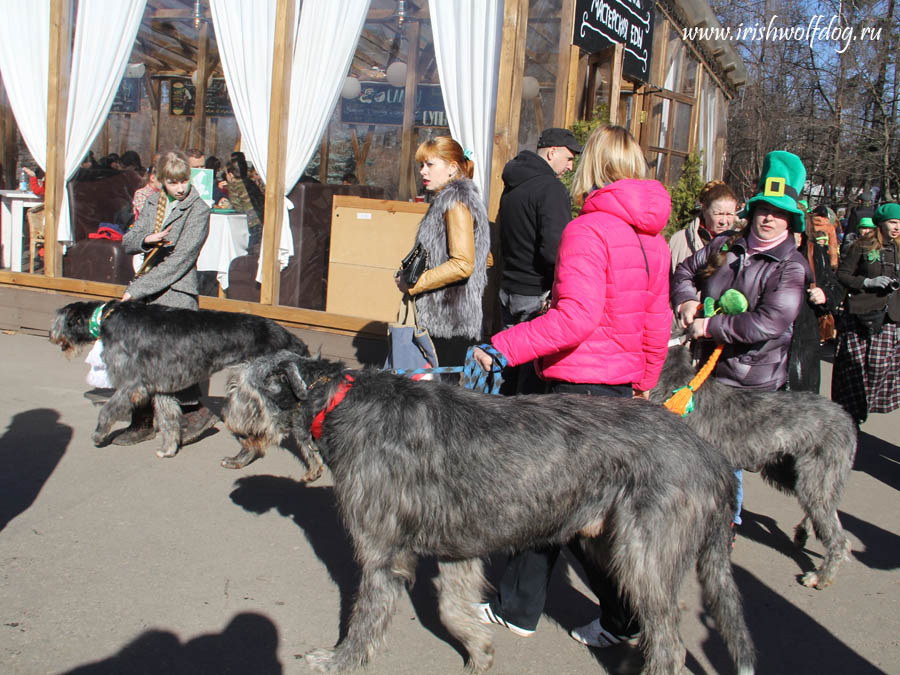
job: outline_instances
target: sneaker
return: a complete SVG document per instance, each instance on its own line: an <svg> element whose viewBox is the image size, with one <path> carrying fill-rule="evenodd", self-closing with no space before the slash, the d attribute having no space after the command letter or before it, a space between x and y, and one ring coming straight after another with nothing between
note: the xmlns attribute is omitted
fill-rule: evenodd
<svg viewBox="0 0 900 675"><path fill-rule="evenodd" d="M639 633L631 635L617 635L609 631L603 627L599 618L590 623L580 627L575 628L570 631L570 636L577 641L590 647L599 648L604 648L617 645L624 642L633 643L638 639Z"/></svg>
<svg viewBox="0 0 900 675"><path fill-rule="evenodd" d="M509 623L503 619L492 610L489 603L478 603L476 606L476 613L481 623L488 624L494 624L501 625L520 637L531 637L536 631L522 628L513 624Z"/></svg>

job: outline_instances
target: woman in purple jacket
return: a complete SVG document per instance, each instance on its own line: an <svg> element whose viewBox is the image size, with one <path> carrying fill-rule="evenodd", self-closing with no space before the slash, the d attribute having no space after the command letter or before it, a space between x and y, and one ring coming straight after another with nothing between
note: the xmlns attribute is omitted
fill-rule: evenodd
<svg viewBox="0 0 900 675"><path fill-rule="evenodd" d="M586 143L572 188L574 200L583 204L581 214L565 227L558 248L550 308L545 314L494 335L490 342L512 367L535 360L537 373L548 382L549 392L621 397L645 397L657 382L665 358L671 322L668 294L670 252L661 232L668 220L671 207L670 195L657 180L644 180L647 166L640 147L625 128L606 125L595 130ZM520 636L532 635L542 613L548 580L560 549L525 551L512 558L498 586L498 595L480 606L482 621L502 624ZM635 636L640 631L631 608L620 600L616 581L581 556L579 545L570 548L581 560L603 612L603 626L598 620L571 633L573 637L586 645L607 646ZM490 368L491 357L479 349L474 356L484 368Z"/></svg>
<svg viewBox="0 0 900 675"><path fill-rule="evenodd" d="M791 232L804 232L805 214L798 202L807 175L798 156L782 151L774 151L766 156L759 184L760 193L750 199L740 215L747 218L749 225L737 233L721 235L677 267L672 280L672 305L695 345L701 363L705 362L717 342L725 344L714 373L717 380L730 386L759 390L776 390L784 388L788 380L788 359L793 324L806 300L807 261L798 249ZM727 289L737 289L748 299L749 307L745 313L731 315L718 314L710 318L699 316L704 297L718 299ZM735 524L740 524L742 492L739 488ZM735 472L740 482L743 474L739 470Z"/></svg>

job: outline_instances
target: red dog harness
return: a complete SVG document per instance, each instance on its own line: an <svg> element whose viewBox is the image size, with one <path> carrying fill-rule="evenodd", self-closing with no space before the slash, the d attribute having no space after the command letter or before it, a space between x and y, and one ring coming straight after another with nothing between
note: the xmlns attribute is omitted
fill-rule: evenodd
<svg viewBox="0 0 900 675"><path fill-rule="evenodd" d="M318 440L321 436L326 415L332 411L344 398L346 394L354 382L354 378L350 374L345 374L344 379L339 385L334 395L325 408L317 413L314 418L311 425L311 434L314 440Z"/></svg>

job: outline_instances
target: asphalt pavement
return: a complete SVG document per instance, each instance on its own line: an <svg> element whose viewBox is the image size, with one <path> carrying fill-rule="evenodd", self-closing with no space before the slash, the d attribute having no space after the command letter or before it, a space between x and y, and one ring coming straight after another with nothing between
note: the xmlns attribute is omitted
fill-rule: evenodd
<svg viewBox="0 0 900 675"><path fill-rule="evenodd" d="M131 447L94 447L90 439L98 409L83 397L87 367L80 358L68 360L44 338L22 334L0 334L0 670L9 674L66 673L309 673L301 655L311 649L335 644L345 631L358 576L351 545L339 521L328 476L306 487L297 482L302 466L288 451L276 450L241 471L220 468L220 458L237 453L238 444L222 426L172 459L157 459L154 441ZM819 563L823 548L813 539L803 551L792 546L791 535L802 514L795 500L764 485L757 475L745 474L744 525L740 528L732 560L758 654L758 674L833 674L900 673L900 508L900 410L887 415L875 415L863 426L857 459L839 511L854 548L833 586L821 591L802 587L799 576ZM566 631L595 617L594 602L575 565L560 561L552 582L548 606L536 634L526 640L496 626L495 674L626 673L640 668L640 659L632 647L592 651L571 640ZM463 673L465 655L438 619L433 582L435 561L422 560L412 591L402 596L384 642L364 672L378 674ZM685 673L732 673L733 669L722 642L700 602L697 582L691 577L680 591L681 630L688 652ZM210 407L221 406L225 375L218 374L210 387ZM823 362L826 390L831 366Z"/></svg>

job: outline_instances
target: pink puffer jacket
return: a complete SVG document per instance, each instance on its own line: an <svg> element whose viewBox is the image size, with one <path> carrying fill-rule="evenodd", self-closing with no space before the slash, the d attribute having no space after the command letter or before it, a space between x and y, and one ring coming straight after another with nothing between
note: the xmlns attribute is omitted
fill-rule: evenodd
<svg viewBox="0 0 900 675"><path fill-rule="evenodd" d="M548 313L494 335L491 343L515 366L538 358L538 373L545 379L579 383L630 384L641 390L649 390L656 384L664 362L670 330L669 283L670 251L661 233L669 217L671 202L668 192L658 180L619 180L588 195L580 216L565 226L558 251L551 306Z"/></svg>

